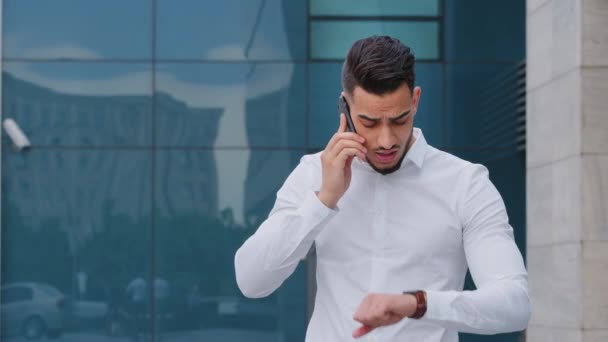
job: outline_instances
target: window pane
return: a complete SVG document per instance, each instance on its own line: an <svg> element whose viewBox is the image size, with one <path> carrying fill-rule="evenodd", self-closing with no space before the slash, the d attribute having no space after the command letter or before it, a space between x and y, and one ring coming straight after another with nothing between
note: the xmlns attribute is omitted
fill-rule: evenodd
<svg viewBox="0 0 608 342"><path fill-rule="evenodd" d="M3 18L3 57L24 58L63 58L86 59L115 58L151 58L152 54L151 45L152 41L151 0L134 0L130 1L116 0L94 1L66 0L45 1L17 0L5 0Z"/></svg>
<svg viewBox="0 0 608 342"><path fill-rule="evenodd" d="M507 64L498 63L494 64L446 64L446 107L447 119L446 146L453 148L504 148L513 146L515 141L514 128L519 124L516 120L515 111L517 98L516 93L518 89L511 79L500 82L501 76L515 71L516 64ZM492 87L496 87L495 95L486 95ZM502 132L495 136L490 132ZM505 89L513 90L505 93Z"/></svg>
<svg viewBox="0 0 608 342"><path fill-rule="evenodd" d="M410 0L408 1L398 0L310 0L310 15L367 15L371 16L378 15L394 16L405 15L411 15L430 16L439 15L440 9L439 4L439 0Z"/></svg>
<svg viewBox="0 0 608 342"><path fill-rule="evenodd" d="M33 145L73 146L148 145L151 140L150 126L152 83L150 65L144 63L50 62L5 62L3 76L3 118L12 118L21 126Z"/></svg>
<svg viewBox="0 0 608 342"><path fill-rule="evenodd" d="M264 147L305 147L305 117L301 114L305 109L305 64L278 63L218 63L162 63L157 65L156 76L156 85L160 95L156 97L156 105L157 123L156 127L157 143L164 146Z"/></svg>
<svg viewBox="0 0 608 342"><path fill-rule="evenodd" d="M16 293L12 300L32 300L32 289L36 289L35 300L18 305L28 304L30 309L47 310L52 329L64 331L64 335L56 341L131 341L125 326L122 314L132 315L141 308L139 320L132 327L140 332L150 333L149 309L146 290L133 285L150 283L151 232L152 150L87 149L33 149L27 153L14 152L5 146L2 167L2 241L2 280L8 290L12 284L28 283L14 286L22 293ZM2 307L2 332L10 335L20 333L23 326L23 309ZM74 301L74 310L69 321L61 320L60 304L55 297L46 295L49 285Z"/></svg>
<svg viewBox="0 0 608 342"><path fill-rule="evenodd" d="M306 0L226 0L222 1L202 0L184 0L180 1L158 0L157 21L157 56L162 59L177 59L181 58L207 60L304 60L306 56L307 28Z"/></svg>
<svg viewBox="0 0 608 342"><path fill-rule="evenodd" d="M316 59L343 59L354 41L372 35L389 35L398 38L405 44L411 47L418 59L439 59L439 22L433 22L376 21L324 21L311 21L311 58Z"/></svg>
<svg viewBox="0 0 608 342"><path fill-rule="evenodd" d="M461 61L472 60L476 61L483 60L517 61L525 59L526 37L526 6L525 1L497 1L475 0L463 0L459 1L445 1L445 38L444 45L445 57L450 61L454 60ZM556 31L556 35L562 36L564 31Z"/></svg>

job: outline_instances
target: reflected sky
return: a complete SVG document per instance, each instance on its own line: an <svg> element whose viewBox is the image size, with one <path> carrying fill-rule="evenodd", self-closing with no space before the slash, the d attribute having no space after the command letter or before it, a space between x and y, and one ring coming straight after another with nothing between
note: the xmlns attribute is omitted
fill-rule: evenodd
<svg viewBox="0 0 608 342"><path fill-rule="evenodd" d="M302 60L306 58L307 32L306 0L228 0L219 2L208 0L182 0L178 2L166 0L158 0L156 8L157 48L156 57L162 59L249 60ZM152 59L152 28L152 0L121 1L117 0L86 2L75 0L60 0L48 2L40 2L28 0L6 0L4 4L4 30L3 53L5 57L18 58L59 58L92 59L116 58L125 59Z"/></svg>
<svg viewBox="0 0 608 342"><path fill-rule="evenodd" d="M306 59L306 0L228 0L222 1L202 0L181 0L178 7L173 0L158 0L157 16L158 20L158 59L179 58L219 60L279 60Z"/></svg>
<svg viewBox="0 0 608 342"><path fill-rule="evenodd" d="M48 58L152 58L152 15L151 0L134 0L126 1L116 0L94 1L66 0L45 1L25 0L5 0L3 11L3 53L5 57Z"/></svg>

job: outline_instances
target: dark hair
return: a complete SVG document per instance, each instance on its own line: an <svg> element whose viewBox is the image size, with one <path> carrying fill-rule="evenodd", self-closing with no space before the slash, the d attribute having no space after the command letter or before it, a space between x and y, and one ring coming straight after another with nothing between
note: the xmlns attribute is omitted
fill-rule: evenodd
<svg viewBox="0 0 608 342"><path fill-rule="evenodd" d="M415 80L415 57L410 48L402 43L398 39L387 36L371 36L355 42L349 50L342 69L342 86L347 93L352 94L357 85L366 91L378 95L383 95L394 91L405 83L412 92Z"/></svg>

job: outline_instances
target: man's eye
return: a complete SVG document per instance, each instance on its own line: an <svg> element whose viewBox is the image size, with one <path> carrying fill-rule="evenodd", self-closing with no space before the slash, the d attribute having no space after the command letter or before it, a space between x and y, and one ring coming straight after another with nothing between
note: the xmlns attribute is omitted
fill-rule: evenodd
<svg viewBox="0 0 608 342"><path fill-rule="evenodd" d="M367 120L362 120L361 123L362 123L364 127L369 128L373 127L374 125L375 127L376 122Z"/></svg>
<svg viewBox="0 0 608 342"><path fill-rule="evenodd" d="M407 119L402 120L395 121L393 122L397 125L404 125L407 121Z"/></svg>

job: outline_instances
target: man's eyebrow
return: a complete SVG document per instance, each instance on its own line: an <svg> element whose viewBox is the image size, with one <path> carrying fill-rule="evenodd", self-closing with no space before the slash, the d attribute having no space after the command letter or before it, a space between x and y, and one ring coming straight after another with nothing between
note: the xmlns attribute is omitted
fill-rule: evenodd
<svg viewBox="0 0 608 342"><path fill-rule="evenodd" d="M405 112L398 116L394 118L390 118L389 120L394 121L396 121L405 117L409 115L411 111L412 110L409 110Z"/></svg>
<svg viewBox="0 0 608 342"><path fill-rule="evenodd" d="M376 122L380 121L380 118L374 118L370 117L365 114L359 114L358 116L363 119L371 121Z"/></svg>
<svg viewBox="0 0 608 342"><path fill-rule="evenodd" d="M366 114L358 114L358 116L362 119L369 120L367 121L377 122L381 120L380 118L375 118L371 117ZM411 110L409 110L405 112L396 117L388 119L391 121L393 121L393 122L403 118L410 114Z"/></svg>

